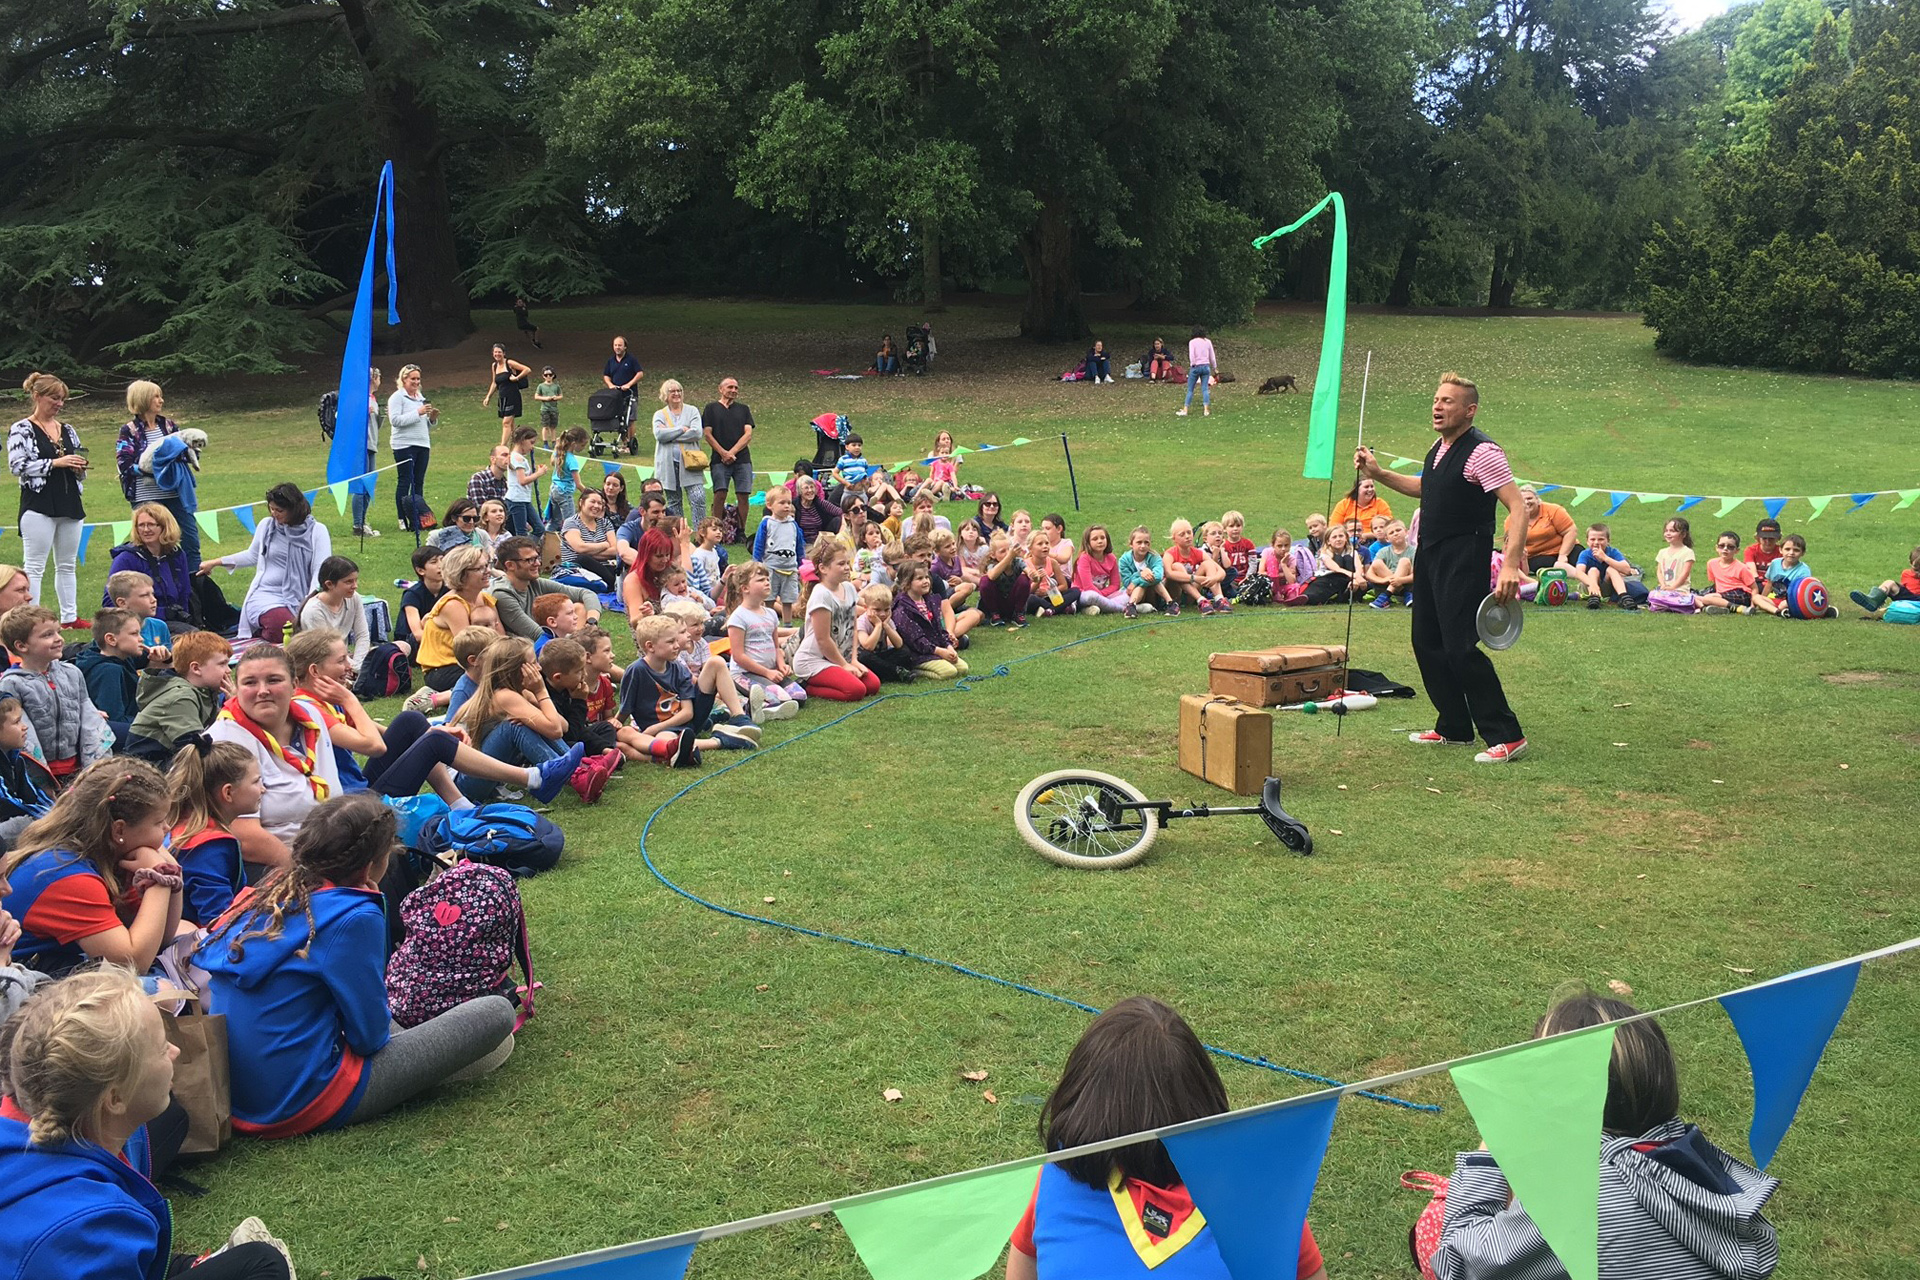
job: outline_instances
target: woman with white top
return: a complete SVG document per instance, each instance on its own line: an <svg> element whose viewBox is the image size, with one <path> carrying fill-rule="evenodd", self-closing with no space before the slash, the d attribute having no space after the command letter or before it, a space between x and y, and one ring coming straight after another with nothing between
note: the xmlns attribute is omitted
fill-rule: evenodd
<svg viewBox="0 0 1920 1280"><path fill-rule="evenodd" d="M319 587L318 569L332 554L330 532L313 514L305 495L293 484L284 482L271 488L265 496L270 519L258 522L250 546L241 552L203 562L197 571L204 576L217 567L235 568L257 566L241 607L241 628L243 633L278 645L295 621L302 605Z"/></svg>
<svg viewBox="0 0 1920 1280"><path fill-rule="evenodd" d="M1217 362L1217 355L1204 327L1195 326L1192 330L1189 346L1189 369L1186 399L1176 416L1187 416L1196 384L1202 390L1203 416L1210 416L1210 391Z"/></svg>
<svg viewBox="0 0 1920 1280"><path fill-rule="evenodd" d="M8 467L21 483L20 530L24 546L24 565L33 603L40 603L46 563L50 553L55 563L55 587L62 627L75 623L78 616L76 567L84 517L82 490L88 461L75 429L60 418L69 388L56 376L35 372L22 385L32 406L30 415L12 424L8 437Z"/></svg>
<svg viewBox="0 0 1920 1280"><path fill-rule="evenodd" d="M703 437L701 412L686 403L684 390L678 381L670 379L662 383L659 396L665 407L653 415L652 430L656 445L654 460L655 477L660 480L670 511L685 518L689 528L696 528L706 515L706 491L701 471L686 467L683 453L688 446L698 447Z"/></svg>
<svg viewBox="0 0 1920 1280"><path fill-rule="evenodd" d="M388 412L391 450L398 467L396 482L396 502L402 529L415 532L422 527L421 518L432 510L423 497L423 484L431 454L431 428L438 423L439 410L421 395L422 372L418 365L408 364L401 369L397 379L399 388L389 399Z"/></svg>

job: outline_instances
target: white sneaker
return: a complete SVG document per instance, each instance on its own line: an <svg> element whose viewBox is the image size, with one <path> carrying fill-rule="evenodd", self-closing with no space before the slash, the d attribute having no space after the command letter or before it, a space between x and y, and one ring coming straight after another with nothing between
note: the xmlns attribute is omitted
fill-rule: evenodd
<svg viewBox="0 0 1920 1280"><path fill-rule="evenodd" d="M1083 616L1096 617L1100 615L1102 611L1101 606L1094 604L1090 604L1082 607L1079 611Z"/></svg>
<svg viewBox="0 0 1920 1280"><path fill-rule="evenodd" d="M1141 602L1136 605L1136 611L1141 614L1152 614L1156 612L1156 608L1152 603L1146 602Z"/></svg>
<svg viewBox="0 0 1920 1280"><path fill-rule="evenodd" d="M767 705L763 711L756 713L754 717L757 723L764 723L795 718L800 712L800 703L789 700Z"/></svg>
<svg viewBox="0 0 1920 1280"><path fill-rule="evenodd" d="M403 704L403 710L414 711L423 714L430 714L433 707L434 691L424 686L408 695Z"/></svg>
<svg viewBox="0 0 1920 1280"><path fill-rule="evenodd" d="M1176 412L1176 416L1188 416L1188 409L1184 407Z"/></svg>
<svg viewBox="0 0 1920 1280"><path fill-rule="evenodd" d="M767 693L765 687L757 683L749 684L748 693L748 702L750 715L757 722L762 721L764 712L767 706Z"/></svg>
<svg viewBox="0 0 1920 1280"><path fill-rule="evenodd" d="M227 1243L228 1248L253 1243L263 1243L272 1247L286 1259L289 1280L295 1280L295 1270L290 1250L286 1243L273 1235L258 1217L249 1217L241 1222L232 1232Z"/></svg>

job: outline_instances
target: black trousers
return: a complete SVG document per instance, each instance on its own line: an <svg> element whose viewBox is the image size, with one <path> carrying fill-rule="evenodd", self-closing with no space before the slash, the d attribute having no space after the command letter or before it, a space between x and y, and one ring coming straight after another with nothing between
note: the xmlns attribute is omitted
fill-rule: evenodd
<svg viewBox="0 0 1920 1280"><path fill-rule="evenodd" d="M1509 705L1491 659L1479 648L1475 613L1488 592L1491 544L1474 537L1457 537L1434 543L1422 540L1413 588L1412 646L1428 696L1438 712L1435 730L1452 741L1470 741L1477 732L1490 746L1518 740L1524 735Z"/></svg>

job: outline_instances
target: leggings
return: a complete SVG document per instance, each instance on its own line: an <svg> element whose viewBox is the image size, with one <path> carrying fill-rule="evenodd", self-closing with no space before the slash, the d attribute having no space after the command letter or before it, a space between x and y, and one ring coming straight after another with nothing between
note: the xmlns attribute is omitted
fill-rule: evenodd
<svg viewBox="0 0 1920 1280"><path fill-rule="evenodd" d="M979 588L980 594L979 606L989 619L1014 619L1024 615L1031 590L1031 582L1025 574L1009 574L1005 579L982 577Z"/></svg>
<svg viewBox="0 0 1920 1280"><path fill-rule="evenodd" d="M880 692L880 678L869 669L862 677L856 677L842 667L828 667L804 681L804 688L810 697L819 697L834 701L854 702Z"/></svg>
<svg viewBox="0 0 1920 1280"><path fill-rule="evenodd" d="M423 496L424 477L429 467L431 448L422 446L411 446L394 450L393 455L398 467L395 484L397 513L402 528L411 531L419 529L421 513L429 510Z"/></svg>
<svg viewBox="0 0 1920 1280"><path fill-rule="evenodd" d="M485 995L466 1001L419 1026L396 1032L385 1046L366 1060L368 1086L346 1123L356 1124L379 1116L495 1052L511 1034L516 1017L513 1004L501 995Z"/></svg>
<svg viewBox="0 0 1920 1280"><path fill-rule="evenodd" d="M1079 596L1079 604L1081 608L1096 606L1107 612L1122 613L1130 602L1128 595L1124 590L1117 591L1109 595L1105 595L1089 590L1081 590Z"/></svg>
<svg viewBox="0 0 1920 1280"><path fill-rule="evenodd" d="M428 719L418 711L401 711L384 732L385 753L367 760L364 771L370 788L382 795L401 798L418 794L436 765L451 765L460 743L452 734L432 732Z"/></svg>
<svg viewBox="0 0 1920 1280"><path fill-rule="evenodd" d="M1050 596L1034 593L1029 596L1027 611L1033 614L1038 614L1042 608L1053 608L1062 613L1074 613L1082 602L1082 593L1076 588L1066 587L1059 590L1063 601L1058 605L1053 605Z"/></svg>
<svg viewBox="0 0 1920 1280"><path fill-rule="evenodd" d="M1348 600L1352 581L1346 574L1321 574L1307 584L1301 602L1307 605L1320 605Z"/></svg>
<svg viewBox="0 0 1920 1280"><path fill-rule="evenodd" d="M78 618L76 566L81 538L82 521L77 519L59 519L24 509L20 516L20 530L24 545L23 566L27 576L33 604L40 605L46 564L51 552L55 566L55 589L61 623L72 622Z"/></svg>
<svg viewBox="0 0 1920 1280"><path fill-rule="evenodd" d="M287 1280L294 1275L284 1255L268 1243L256 1241L230 1247L215 1256L196 1263L193 1255L173 1255L167 1273L171 1280Z"/></svg>

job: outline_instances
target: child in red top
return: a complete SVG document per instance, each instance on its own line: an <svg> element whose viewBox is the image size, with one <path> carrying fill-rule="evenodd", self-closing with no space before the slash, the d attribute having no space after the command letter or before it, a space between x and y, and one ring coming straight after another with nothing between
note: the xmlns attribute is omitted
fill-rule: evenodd
<svg viewBox="0 0 1920 1280"><path fill-rule="evenodd" d="M1757 579L1763 584L1768 567L1781 556L1781 527L1777 519L1766 517L1759 521L1756 527L1756 541L1745 549L1744 560L1753 567Z"/></svg>
<svg viewBox="0 0 1920 1280"><path fill-rule="evenodd" d="M1194 530L1189 520L1178 519L1170 527L1171 542L1164 554L1166 585L1176 604L1184 599L1194 601L1203 615L1211 615L1214 611L1212 596L1224 574L1223 570L1209 562L1203 551L1196 545Z"/></svg>
<svg viewBox="0 0 1920 1280"><path fill-rule="evenodd" d="M1242 512L1230 510L1224 513L1220 522L1223 530L1223 547L1227 558L1228 578L1226 588L1229 594L1235 593L1240 583L1244 581L1253 566L1255 554L1258 550L1256 544L1245 536L1246 521Z"/></svg>
<svg viewBox="0 0 1920 1280"><path fill-rule="evenodd" d="M1853 591L1850 598L1871 616L1878 617L1888 602L1920 600L1920 546L1916 546L1910 553L1909 567L1903 571L1897 580L1888 580L1868 592Z"/></svg>
<svg viewBox="0 0 1920 1280"><path fill-rule="evenodd" d="M1716 541L1717 555L1704 565L1711 589L1698 595L1698 603L1704 613L1751 612L1758 579L1753 564L1740 558L1740 541L1736 532L1729 530L1720 534Z"/></svg>
<svg viewBox="0 0 1920 1280"><path fill-rule="evenodd" d="M1157 1280L1229 1280L1227 1268L1202 1211L1196 1208L1163 1143L1154 1141L1045 1165L1037 1179L1034 1197L1011 1239L1006 1280L1038 1280L1039 1276L1153 1277ZM1053 1151L1227 1112L1225 1089L1200 1040L1174 1010L1150 998L1132 996L1096 1017L1069 1055L1061 1079L1042 1110L1046 1146ZM1297 1262L1299 1280L1326 1280L1322 1256L1309 1228L1303 1227Z"/></svg>

